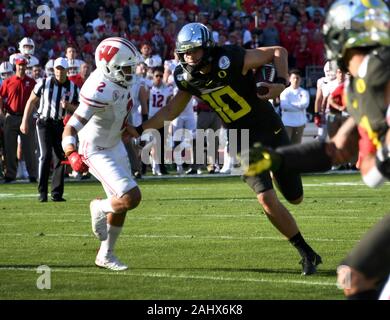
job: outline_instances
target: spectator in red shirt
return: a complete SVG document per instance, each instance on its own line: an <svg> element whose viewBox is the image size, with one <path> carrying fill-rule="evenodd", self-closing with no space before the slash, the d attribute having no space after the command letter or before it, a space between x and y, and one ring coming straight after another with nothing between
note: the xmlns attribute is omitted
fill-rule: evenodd
<svg viewBox="0 0 390 320"><path fill-rule="evenodd" d="M75 83L78 88L81 89L82 86L85 82L89 76L91 72L91 66L87 63L83 62L80 67L80 70L78 74L74 76L68 76L68 79L74 83Z"/></svg>
<svg viewBox="0 0 390 320"><path fill-rule="evenodd" d="M38 30L36 23L32 18L25 15L25 19L23 23L23 27L25 32L25 36L30 37Z"/></svg>
<svg viewBox="0 0 390 320"><path fill-rule="evenodd" d="M29 178L31 182L36 182L37 172L37 159L35 154L36 142L35 131L33 130L27 134L22 134L19 128L21 124L24 110L28 99L36 83L34 80L26 75L27 61L23 56L17 56L15 60L16 73L12 76L4 81L0 89L0 113L5 112L4 129L4 152L6 169L5 176L5 182L8 183L16 180L17 166L17 159L16 155L18 142L17 141L19 134L21 139L23 155L26 162ZM33 118L29 119L32 126Z"/></svg>
<svg viewBox="0 0 390 320"><path fill-rule="evenodd" d="M181 7L182 10L187 14L191 11L192 11L196 14L200 13L199 12L199 9L197 5L194 2L194 0L186 0L184 4Z"/></svg>
<svg viewBox="0 0 390 320"><path fill-rule="evenodd" d="M312 64L315 65L320 66L324 65L325 61L325 50L323 37L321 31L317 28L312 35L309 42L308 46L310 50L312 57Z"/></svg>
<svg viewBox="0 0 390 320"><path fill-rule="evenodd" d="M131 34L129 30L128 26L125 20L123 19L122 19L118 21L118 26L117 24L118 30L118 36L123 38L128 39L130 38Z"/></svg>
<svg viewBox="0 0 390 320"><path fill-rule="evenodd" d="M113 25L113 18L111 14L110 13L106 13L104 20L104 25L99 26L97 29L98 35L99 33L99 38L103 39L110 36L114 36L117 35L118 31L118 29L117 27Z"/></svg>
<svg viewBox="0 0 390 320"><path fill-rule="evenodd" d="M289 52L289 56L291 56L295 49L296 44L298 40L297 35L293 30L290 24L285 24L287 25L284 25L282 30L280 34L280 44ZM290 61L289 64L290 66Z"/></svg>
<svg viewBox="0 0 390 320"><path fill-rule="evenodd" d="M302 34L308 35L309 31L306 27L303 27L303 25L301 21L298 21L295 26L295 30L293 32L297 40L298 39L299 39Z"/></svg>
<svg viewBox="0 0 390 320"><path fill-rule="evenodd" d="M294 55L296 63L296 67L300 70L301 74L306 74L305 70L307 65L311 63L312 58L310 50L307 44L308 40L306 35L301 35L299 42L296 47L295 50Z"/></svg>
<svg viewBox="0 0 390 320"><path fill-rule="evenodd" d="M135 46L140 47L141 43L143 39L142 35L141 37L141 33L140 26L138 25L136 25L131 28L131 31L128 39L132 42Z"/></svg>
<svg viewBox="0 0 390 320"><path fill-rule="evenodd" d="M300 20L302 24L302 28L308 30L308 32L310 32L316 28L316 27L315 23L311 20L309 18L307 13L305 13L301 15L299 19Z"/></svg>

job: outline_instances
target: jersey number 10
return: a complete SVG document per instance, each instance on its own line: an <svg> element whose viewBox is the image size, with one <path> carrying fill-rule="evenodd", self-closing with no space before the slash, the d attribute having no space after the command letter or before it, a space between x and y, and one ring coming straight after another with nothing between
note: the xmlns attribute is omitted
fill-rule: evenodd
<svg viewBox="0 0 390 320"><path fill-rule="evenodd" d="M201 95L201 99L209 103L209 104L219 115L225 123L230 123L235 121L239 119L247 114L251 111L251 107L244 98L237 94L229 85L223 88L213 92ZM222 96L226 96L233 100L241 109L237 111L235 111L229 107L229 105L222 100Z"/></svg>

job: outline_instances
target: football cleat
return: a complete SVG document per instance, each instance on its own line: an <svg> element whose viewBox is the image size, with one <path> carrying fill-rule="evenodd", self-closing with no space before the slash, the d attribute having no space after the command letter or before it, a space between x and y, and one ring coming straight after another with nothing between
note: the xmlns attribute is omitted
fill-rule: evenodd
<svg viewBox="0 0 390 320"><path fill-rule="evenodd" d="M104 268L115 271L123 271L128 269L128 266L124 264L116 258L113 254L109 253L106 255L101 257L97 256L95 260L95 264L99 267Z"/></svg>
<svg viewBox="0 0 390 320"><path fill-rule="evenodd" d="M322 263L322 258L318 254L314 253L314 256L308 257L308 256L304 258L300 261L300 263L302 266L302 275L308 276L306 275L311 275L317 272L317 266Z"/></svg>
<svg viewBox="0 0 390 320"><path fill-rule="evenodd" d="M92 230L96 237L101 241L103 241L107 239L107 218L105 213L101 210L99 206L99 201L101 200L96 199L91 201L90 206L91 220L92 226Z"/></svg>
<svg viewBox="0 0 390 320"><path fill-rule="evenodd" d="M280 165L281 160L279 155L278 155L272 150L263 146L259 143L255 143L249 150L249 152L242 152L239 158L244 170L244 176L255 176L264 172L264 171L277 169Z"/></svg>

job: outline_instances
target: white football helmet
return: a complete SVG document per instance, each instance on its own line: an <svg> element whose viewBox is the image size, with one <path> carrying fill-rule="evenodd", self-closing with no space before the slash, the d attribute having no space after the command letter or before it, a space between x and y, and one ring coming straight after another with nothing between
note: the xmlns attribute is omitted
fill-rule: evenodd
<svg viewBox="0 0 390 320"><path fill-rule="evenodd" d="M29 57L31 58L28 58L28 62L26 70L26 75L32 78L33 76L33 71L32 71L34 66L39 65L38 60L36 59L30 59L33 57Z"/></svg>
<svg viewBox="0 0 390 320"><path fill-rule="evenodd" d="M117 37L112 37L103 40L98 46L95 52L95 61L97 68L101 70L105 77L109 80L114 82L118 82L126 86L131 85L133 80L133 74L135 74L137 64L142 61L141 55L137 48L129 41L123 38Z"/></svg>
<svg viewBox="0 0 390 320"><path fill-rule="evenodd" d="M35 44L33 40L31 38L25 37L19 43L19 52L25 55L33 55L35 50Z"/></svg>
<svg viewBox="0 0 390 320"><path fill-rule="evenodd" d="M2 80L4 80L10 77L13 73L13 68L11 63L7 61L0 63L0 75Z"/></svg>
<svg viewBox="0 0 390 320"><path fill-rule="evenodd" d="M158 55L154 55L145 59L144 60L146 64L149 68L152 68L163 65L162 64L162 60Z"/></svg>
<svg viewBox="0 0 390 320"><path fill-rule="evenodd" d="M336 75L337 65L335 61L329 61L329 60L325 63L324 68L324 72L325 76L328 81L332 81L332 80L336 79Z"/></svg>
<svg viewBox="0 0 390 320"><path fill-rule="evenodd" d="M48 60L48 61L45 66L45 73L46 77L54 76L54 63L55 59L52 59Z"/></svg>

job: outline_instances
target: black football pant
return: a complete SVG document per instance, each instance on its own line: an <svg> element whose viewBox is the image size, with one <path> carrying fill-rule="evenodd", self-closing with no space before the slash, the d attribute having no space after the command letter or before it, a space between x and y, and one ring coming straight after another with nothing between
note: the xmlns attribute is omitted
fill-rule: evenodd
<svg viewBox="0 0 390 320"><path fill-rule="evenodd" d="M51 187L51 197L62 197L64 190L64 170L65 166L61 163L64 159L64 153L61 144L64 127L62 120L42 119L38 119L36 124L39 148L40 149L39 166L39 177L38 190L41 195L47 195L48 191L48 184L50 173L51 165L53 165L53 171Z"/></svg>

